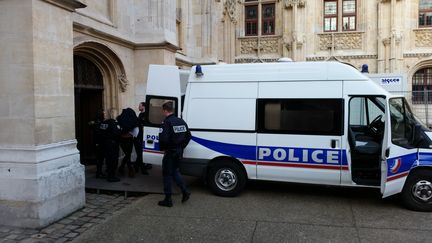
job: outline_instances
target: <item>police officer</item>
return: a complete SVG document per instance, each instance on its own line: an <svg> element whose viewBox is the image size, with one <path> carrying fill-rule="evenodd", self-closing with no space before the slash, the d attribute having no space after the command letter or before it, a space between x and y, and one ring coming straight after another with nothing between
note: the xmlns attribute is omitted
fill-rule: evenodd
<svg viewBox="0 0 432 243"><path fill-rule="evenodd" d="M138 116L138 124L139 132L137 137L134 137L134 145L137 157L136 160L134 167L135 165L135 170L137 173L140 168L143 175L148 175L147 166L144 164L142 155L143 151L143 127L146 123L146 121L145 102L140 102L139 106L138 108L140 112Z"/></svg>
<svg viewBox="0 0 432 243"><path fill-rule="evenodd" d="M102 144L103 150L103 155L105 159L107 167L107 180L110 182L117 182L121 180L116 176L116 171L118 162L119 152L119 140L121 132L120 128L116 120L112 119L107 119L105 118L99 125L99 133L101 137Z"/></svg>
<svg viewBox="0 0 432 243"><path fill-rule="evenodd" d="M190 196L190 192L188 191L179 171L179 164L182 157L184 148L186 147L191 138L191 134L187 125L184 120L175 116L174 114L174 107L173 102L165 102L162 107L165 118L160 130L159 137L160 149L165 152L162 163L162 168L164 188L165 199L157 203L160 206L172 207L171 190L171 183L174 178L177 185L182 191L182 203L186 202Z"/></svg>
<svg viewBox="0 0 432 243"><path fill-rule="evenodd" d="M95 145L96 155L96 167L97 169L96 174L96 178L106 178L106 176L103 172L102 169L104 160L103 141L100 132L100 125L105 119L106 115L105 110L101 109L96 113L95 120L89 122L89 124L93 132Z"/></svg>

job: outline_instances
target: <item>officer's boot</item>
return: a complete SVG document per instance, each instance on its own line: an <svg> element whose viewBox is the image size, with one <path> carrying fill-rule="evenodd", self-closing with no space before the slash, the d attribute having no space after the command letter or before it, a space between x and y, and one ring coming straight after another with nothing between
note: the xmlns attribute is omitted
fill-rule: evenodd
<svg viewBox="0 0 432 243"><path fill-rule="evenodd" d="M160 206L171 207L173 206L171 198L171 196L166 195L164 200L158 202L159 207Z"/></svg>
<svg viewBox="0 0 432 243"><path fill-rule="evenodd" d="M149 174L146 168L144 163L141 163L140 167L142 175L143 174L144 175L148 175Z"/></svg>
<svg viewBox="0 0 432 243"><path fill-rule="evenodd" d="M183 191L182 194L182 203L184 203L188 200L189 200L191 193L187 191Z"/></svg>

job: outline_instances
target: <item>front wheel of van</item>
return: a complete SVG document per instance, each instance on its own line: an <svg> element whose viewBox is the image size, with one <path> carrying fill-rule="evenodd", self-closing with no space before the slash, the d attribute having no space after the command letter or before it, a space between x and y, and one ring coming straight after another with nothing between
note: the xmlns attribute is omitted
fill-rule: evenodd
<svg viewBox="0 0 432 243"><path fill-rule="evenodd" d="M246 184L246 176L244 172L235 162L223 160L215 163L209 168L207 177L208 183L213 193L220 196L229 197L233 197L239 194Z"/></svg>
<svg viewBox="0 0 432 243"><path fill-rule="evenodd" d="M419 211L432 211L432 175L431 171L427 170L419 170L410 175L409 176L406 181L402 193L402 198L404 203L407 208L412 210Z"/></svg>

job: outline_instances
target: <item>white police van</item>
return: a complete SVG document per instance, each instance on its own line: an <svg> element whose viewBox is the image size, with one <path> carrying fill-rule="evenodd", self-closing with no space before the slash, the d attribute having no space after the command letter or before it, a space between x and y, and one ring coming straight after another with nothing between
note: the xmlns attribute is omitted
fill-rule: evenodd
<svg viewBox="0 0 432 243"><path fill-rule="evenodd" d="M190 127L193 137L185 151L181 169L183 174L199 176L205 179L215 194L223 196L235 196L242 190L248 180L264 180L333 185L381 188L383 197L401 193L403 201L411 210L432 211L432 134L414 117L405 98L392 95L350 66L335 62L293 62L289 63L208 65L192 67L192 72L182 71L174 66L151 65L149 70L146 99L149 123L144 129L143 157L147 163L161 164L163 152L158 149L158 131L163 118L161 111L162 104L169 100L176 104L176 114L183 117Z"/></svg>

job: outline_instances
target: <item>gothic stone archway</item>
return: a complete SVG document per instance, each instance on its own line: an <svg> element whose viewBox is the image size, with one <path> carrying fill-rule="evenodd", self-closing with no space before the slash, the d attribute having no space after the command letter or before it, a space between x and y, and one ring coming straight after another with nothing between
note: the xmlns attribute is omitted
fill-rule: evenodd
<svg viewBox="0 0 432 243"><path fill-rule="evenodd" d="M75 96L76 137L78 141L78 148L80 151L82 163L88 163L95 159L92 132L88 124L94 117L98 109L104 108L108 114L114 117L118 114L119 108L119 92L126 91L127 81L124 68L122 63L116 54L109 48L103 44L91 41L82 43L78 45L74 48Z"/></svg>
<svg viewBox="0 0 432 243"><path fill-rule="evenodd" d="M102 76L101 72L97 66L89 60L83 57L74 55L74 73L75 117L75 127L77 143L77 147L80 152L80 159L83 164L88 164L96 160L95 151L95 145L93 133L89 123L90 121L94 120L96 114L103 106L103 89L104 89Z"/></svg>

